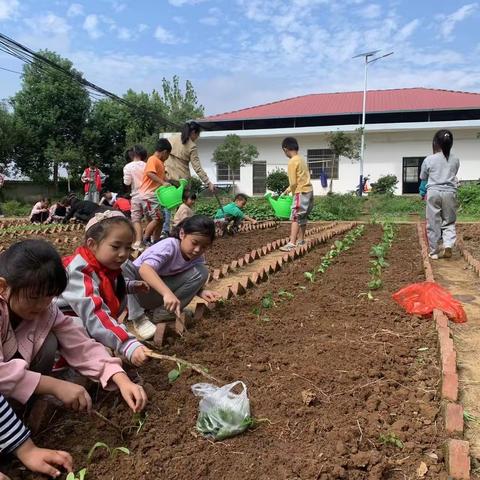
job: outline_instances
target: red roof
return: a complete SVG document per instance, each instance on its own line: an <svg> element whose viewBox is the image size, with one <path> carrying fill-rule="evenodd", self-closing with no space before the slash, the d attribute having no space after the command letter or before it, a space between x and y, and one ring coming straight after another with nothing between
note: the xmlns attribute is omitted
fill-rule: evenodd
<svg viewBox="0 0 480 480"><path fill-rule="evenodd" d="M283 100L230 112L209 116L202 120L206 121L219 121L310 116L348 114L361 114L363 91L349 92L311 94ZM475 93L423 88L407 88L403 89L377 90L368 90L366 108L367 112L380 112L442 110L473 109L480 108L480 93Z"/></svg>

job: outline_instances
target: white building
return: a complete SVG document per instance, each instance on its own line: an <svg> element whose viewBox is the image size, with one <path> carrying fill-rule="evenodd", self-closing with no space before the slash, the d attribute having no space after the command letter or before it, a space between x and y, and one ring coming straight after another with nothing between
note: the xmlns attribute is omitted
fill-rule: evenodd
<svg viewBox="0 0 480 480"><path fill-rule="evenodd" d="M322 169L333 179L333 192L344 193L354 190L359 183L359 163L346 158L335 159L327 144L326 135L330 132L339 130L353 132L361 126L362 91L308 95L203 118L200 122L205 129L198 143L201 162L212 181L218 184L231 184L234 173L238 191L253 195L265 193L265 179L267 174L277 168L286 169L287 159L281 149L281 140L287 136L297 137L302 154L309 163L315 195L327 193L320 185L320 173ZM448 128L453 132L454 142L453 151L460 159L459 181L480 179L480 94L419 88L369 91L367 96L366 141L364 174L369 176L372 183L382 175L393 174L399 179L397 194L418 193L418 176L424 157L432 152L432 138L437 129ZM239 135L244 141L256 145L260 154L258 161L235 172L216 166L211 160L213 152L226 135L234 133Z"/></svg>

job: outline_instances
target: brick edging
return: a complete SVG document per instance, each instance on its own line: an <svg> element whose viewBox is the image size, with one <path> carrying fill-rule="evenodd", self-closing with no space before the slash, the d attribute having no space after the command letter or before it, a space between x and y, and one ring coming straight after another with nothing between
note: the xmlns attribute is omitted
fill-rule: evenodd
<svg viewBox="0 0 480 480"><path fill-rule="evenodd" d="M466 248L463 240L463 236L461 234L457 234L456 246L459 250L467 263L471 266L474 272L480 277L480 261Z"/></svg>
<svg viewBox="0 0 480 480"><path fill-rule="evenodd" d="M463 407L459 400L459 387L455 348L447 316L441 310L434 310L433 318L438 337L441 371L441 385L440 389L444 427L449 437L445 444L446 453L445 457L447 472L450 479L470 479L470 465L469 442L463 439L464 422ZM433 271L430 263L424 223L418 222L417 231L421 250L426 281L434 281Z"/></svg>

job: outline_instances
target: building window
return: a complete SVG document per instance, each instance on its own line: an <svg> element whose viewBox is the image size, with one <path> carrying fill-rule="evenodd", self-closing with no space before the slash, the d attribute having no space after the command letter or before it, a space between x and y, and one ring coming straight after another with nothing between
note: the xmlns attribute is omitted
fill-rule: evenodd
<svg viewBox="0 0 480 480"><path fill-rule="evenodd" d="M233 170L229 167L227 165L217 164L217 181L240 181L240 167L237 168Z"/></svg>
<svg viewBox="0 0 480 480"><path fill-rule="evenodd" d="M322 170L326 173L329 179L338 179L338 175L339 163L338 158L334 155L332 150L328 149L309 149L307 152L307 161L310 174L312 179L320 179L320 177Z"/></svg>

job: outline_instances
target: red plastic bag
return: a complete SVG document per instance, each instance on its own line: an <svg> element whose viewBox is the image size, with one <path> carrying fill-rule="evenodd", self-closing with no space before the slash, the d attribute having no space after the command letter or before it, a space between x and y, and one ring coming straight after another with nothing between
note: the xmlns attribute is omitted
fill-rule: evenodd
<svg viewBox="0 0 480 480"><path fill-rule="evenodd" d="M424 316L430 316L434 309L441 310L447 315L449 319L456 323L465 323L467 320L466 314L460 302L454 299L451 294L435 282L422 282L409 285L401 289L392 295L394 300L410 314Z"/></svg>

